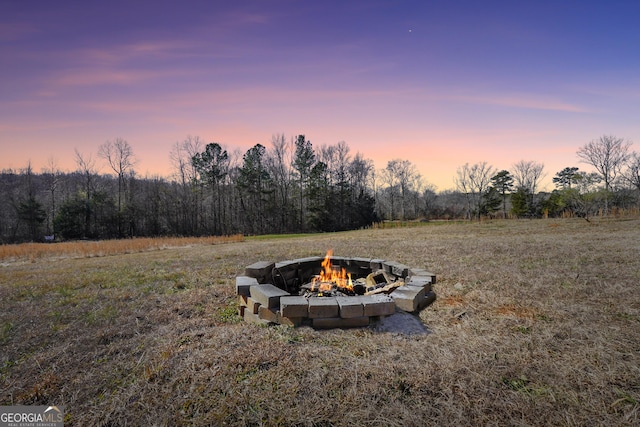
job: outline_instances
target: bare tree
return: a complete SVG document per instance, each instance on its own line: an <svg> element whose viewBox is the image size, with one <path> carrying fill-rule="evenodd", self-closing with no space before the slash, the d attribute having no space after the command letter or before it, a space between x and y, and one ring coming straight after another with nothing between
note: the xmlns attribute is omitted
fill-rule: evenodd
<svg viewBox="0 0 640 427"><path fill-rule="evenodd" d="M527 210L529 214L533 214L535 211L535 199L539 184L546 174L544 172L544 164L533 161L527 161L521 160L513 165L513 176L516 188L524 190L527 195L528 193Z"/></svg>
<svg viewBox="0 0 640 427"><path fill-rule="evenodd" d="M624 177L627 182L638 190L640 191L640 154L636 152L632 152L629 157L627 164L627 168L624 173Z"/></svg>
<svg viewBox="0 0 640 427"><path fill-rule="evenodd" d="M174 175L183 186L197 177L197 171L192 162L192 158L198 153L202 151L202 147L204 143L199 136L194 136L188 135L184 141L179 141L175 143L170 154L170 160L174 170Z"/></svg>
<svg viewBox="0 0 640 427"><path fill-rule="evenodd" d="M512 174L517 188L518 187L527 190L532 194L536 193L539 184L546 174L544 172L544 164L533 161L527 161L521 160L513 165L513 170Z"/></svg>
<svg viewBox="0 0 640 427"><path fill-rule="evenodd" d="M98 156L106 160L110 168L116 173L118 180L118 194L117 203L118 215L121 216L123 211L122 206L122 198L125 191L125 178L128 173L131 173L136 162L132 148L128 142L121 138L117 138L113 141L107 141L99 147ZM121 227L122 218L118 219L118 233L122 235L122 225Z"/></svg>
<svg viewBox="0 0 640 427"><path fill-rule="evenodd" d="M194 136L188 135L185 140L176 142L170 154L170 158L174 171L174 176L177 180L180 188L178 197L180 206L179 220L180 228L179 233L190 235L196 234L198 230L198 220L199 204L202 200L200 188L197 184L198 171L192 160L196 155L202 151L204 143L199 136Z"/></svg>
<svg viewBox="0 0 640 427"><path fill-rule="evenodd" d="M49 219L47 223L47 232L55 235L54 224L54 220L56 212L56 191L59 184L61 172L57 166L56 160L51 156L48 161L47 167L43 169L46 184L50 197L50 210L48 216Z"/></svg>
<svg viewBox="0 0 640 427"><path fill-rule="evenodd" d="M455 180L457 189L465 195L467 199L467 217L471 220L472 208L473 205L473 212L479 219L482 209L482 197L489 187L491 183L491 178L496 174L496 170L485 162L480 162L471 166L467 163L457 169L457 176Z"/></svg>
<svg viewBox="0 0 640 427"><path fill-rule="evenodd" d="M278 206L277 212L279 217L277 223L280 231L286 231L289 227L288 221L291 212L290 195L291 186L293 181L291 164L292 162L293 141L287 141L285 134L272 135L271 143L272 149L268 151L265 161L270 174L273 178Z"/></svg>
<svg viewBox="0 0 640 427"><path fill-rule="evenodd" d="M395 210L395 204L396 194L398 189L399 179L398 175L395 169L395 161L389 161L386 168L381 170L379 175L380 175L382 183L386 184L387 188L382 194L387 196L389 204L389 212L390 214L389 219L393 220L396 219Z"/></svg>
<svg viewBox="0 0 640 427"><path fill-rule="evenodd" d="M625 139L610 135L604 135L597 139L590 142L579 148L576 154L580 158L582 162L592 165L600 175L605 184L605 189L608 194L612 185L629 157L629 149L631 142L625 140ZM608 212L608 195L605 199L605 212Z"/></svg>
<svg viewBox="0 0 640 427"><path fill-rule="evenodd" d="M91 228L91 209L89 208L94 189L95 183L94 183L97 172L95 165L95 161L90 155L84 155L75 149L76 162L79 171L84 177L85 208L84 229L84 233L83 237L87 238L90 234Z"/></svg>
<svg viewBox="0 0 640 427"><path fill-rule="evenodd" d="M354 157L349 166L349 175L351 182L351 187L354 193L354 197L358 197L367 191L368 187L373 191L374 185L373 181L374 169L373 161L369 159L365 159L362 154L358 152Z"/></svg>

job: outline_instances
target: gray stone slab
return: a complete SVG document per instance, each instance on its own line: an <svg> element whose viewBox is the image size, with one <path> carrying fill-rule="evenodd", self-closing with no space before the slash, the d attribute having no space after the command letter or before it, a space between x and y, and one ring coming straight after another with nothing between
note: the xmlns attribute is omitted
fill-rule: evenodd
<svg viewBox="0 0 640 427"><path fill-rule="evenodd" d="M370 268L372 271L373 272L383 269L383 266L382 266L385 261L386 260L378 259L372 259L370 262Z"/></svg>
<svg viewBox="0 0 640 427"><path fill-rule="evenodd" d="M436 283L436 275L424 269L416 268L411 268L409 271L409 275L412 276L426 276L431 278L431 283L432 285Z"/></svg>
<svg viewBox="0 0 640 427"><path fill-rule="evenodd" d="M383 264L383 269L387 272L399 277L406 278L409 273L409 267L405 265L392 261L384 261Z"/></svg>
<svg viewBox="0 0 640 427"><path fill-rule="evenodd" d="M351 258L347 259L347 265L352 266L356 266L360 268L363 268L370 269L371 260L370 258L366 258L354 257L355 258Z"/></svg>
<svg viewBox="0 0 640 427"><path fill-rule="evenodd" d="M367 316L361 316L363 317L347 318L314 318L312 322L313 327L317 329L349 328L356 327L361 327L368 326L370 322L370 318Z"/></svg>
<svg viewBox="0 0 640 427"><path fill-rule="evenodd" d="M363 302L364 316L381 316L393 314L395 311L395 304L392 298L387 295L375 294L377 295L369 295L360 297Z"/></svg>
<svg viewBox="0 0 640 427"><path fill-rule="evenodd" d="M431 291L432 287L431 285L432 281L430 276L411 276L405 281L405 286L412 287L421 287L425 289L425 293Z"/></svg>
<svg viewBox="0 0 640 427"><path fill-rule="evenodd" d="M308 301L306 297L300 296L282 296L280 299L280 311L283 317L289 317L294 318L297 317L308 317Z"/></svg>
<svg viewBox="0 0 640 427"><path fill-rule="evenodd" d="M361 300L357 297L341 296L336 298L339 308L339 316L342 318L351 318L362 317L364 314L364 309Z"/></svg>
<svg viewBox="0 0 640 427"><path fill-rule="evenodd" d="M418 308L418 310L422 310L423 309L432 303L436 300L436 296L435 292L431 291L426 292L426 293L424 298L420 304Z"/></svg>
<svg viewBox="0 0 640 427"><path fill-rule="evenodd" d="M425 289L421 287L408 287L404 286L394 290L390 295L394 301L397 308L409 312L414 312L418 310L420 304L423 300L425 295Z"/></svg>
<svg viewBox="0 0 640 427"><path fill-rule="evenodd" d="M239 295L250 296L250 287L254 286L259 284L256 278L247 276L236 276L236 294Z"/></svg>
<svg viewBox="0 0 640 427"><path fill-rule="evenodd" d="M266 283L270 280L272 270L275 264L273 262L263 261L259 261L246 267L245 268L245 275L251 277L255 278L261 283Z"/></svg>
<svg viewBox="0 0 640 427"><path fill-rule="evenodd" d="M268 308L278 308L280 303L280 297L290 295L289 293L271 284L262 284L255 286L250 287L250 295L254 300L258 302L262 305Z"/></svg>
<svg viewBox="0 0 640 427"><path fill-rule="evenodd" d="M339 307L335 297L315 297L309 299L309 313L308 318L320 318L339 317Z"/></svg>

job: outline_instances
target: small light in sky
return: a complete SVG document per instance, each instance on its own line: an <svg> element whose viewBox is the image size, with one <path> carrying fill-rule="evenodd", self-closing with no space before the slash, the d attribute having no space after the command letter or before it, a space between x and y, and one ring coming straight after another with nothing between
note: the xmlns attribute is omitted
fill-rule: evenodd
<svg viewBox="0 0 640 427"><path fill-rule="evenodd" d="M413 32L412 31L412 29L409 29L409 33Z"/></svg>

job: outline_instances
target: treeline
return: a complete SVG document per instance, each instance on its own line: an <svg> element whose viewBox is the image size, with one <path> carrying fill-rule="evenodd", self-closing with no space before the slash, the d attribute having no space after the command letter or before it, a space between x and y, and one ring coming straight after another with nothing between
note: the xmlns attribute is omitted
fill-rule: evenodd
<svg viewBox="0 0 640 427"><path fill-rule="evenodd" d="M613 210L638 209L640 189L640 155L629 151L630 143L615 137L603 137L580 148L577 153L582 160L595 168L596 172L587 173L570 166L556 173L553 181L557 188L551 193L539 192L540 182L545 175L543 164L521 160L509 170L497 170L485 162L459 167L455 180L457 189L438 193L422 177L410 161L397 159L389 161L384 169L376 170L372 162L357 152L354 156L345 142L315 147L302 135L292 138L275 134L269 147L257 144L245 152L230 152L218 143L204 143L199 137L189 137L175 144L171 152L172 175L168 177L139 177L135 171L136 160L131 145L124 139L109 140L98 148L98 159L109 168L109 173L100 173L97 160L76 150L75 157L77 168L74 172L61 172L53 161L38 174L28 165L20 171L5 170L0 173L0 243L11 243L27 241L118 238L140 236L188 236L336 231L362 228L383 220L471 219L489 217L591 216Z"/></svg>

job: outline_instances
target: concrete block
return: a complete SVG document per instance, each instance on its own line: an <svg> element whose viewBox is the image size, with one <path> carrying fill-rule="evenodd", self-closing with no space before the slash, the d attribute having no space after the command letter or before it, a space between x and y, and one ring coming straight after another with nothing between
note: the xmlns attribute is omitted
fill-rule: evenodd
<svg viewBox="0 0 640 427"><path fill-rule="evenodd" d="M357 297L338 296L340 297L335 297L339 307L339 316L342 318L353 318L360 317L364 316L364 309L361 300Z"/></svg>
<svg viewBox="0 0 640 427"><path fill-rule="evenodd" d="M432 285L436 283L436 275L424 269L414 268L413 268L409 270L409 275L412 276L426 276L431 278L431 283Z"/></svg>
<svg viewBox="0 0 640 427"><path fill-rule="evenodd" d="M386 260L378 259L372 259L370 262L370 268L372 272L383 269L383 266L382 266L385 261Z"/></svg>
<svg viewBox="0 0 640 427"><path fill-rule="evenodd" d="M367 315L362 317L348 318L315 318L311 321L314 328L319 329L347 328L368 326L371 320Z"/></svg>
<svg viewBox="0 0 640 427"><path fill-rule="evenodd" d="M346 261L347 265L349 266L356 267L364 269L371 269L371 259L369 258L364 258L354 257L356 258L351 258Z"/></svg>
<svg viewBox="0 0 640 427"><path fill-rule="evenodd" d="M244 314L244 318L243 316L245 322L253 323L263 325L269 325L270 322L266 320L262 319L256 314L251 313L249 310L245 310Z"/></svg>
<svg viewBox="0 0 640 427"><path fill-rule="evenodd" d="M247 276L236 276L236 294L239 295L250 296L250 288L253 286L258 285L258 282L256 278Z"/></svg>
<svg viewBox="0 0 640 427"><path fill-rule="evenodd" d="M278 323L279 312L275 309L270 309L264 306L260 306L258 311L258 315L261 319L266 320L272 323Z"/></svg>
<svg viewBox="0 0 640 427"><path fill-rule="evenodd" d="M423 309L432 303L436 300L436 296L435 292L431 291L427 291L424 298L422 301L419 305L418 310L422 310Z"/></svg>
<svg viewBox="0 0 640 427"><path fill-rule="evenodd" d="M364 316L380 316L393 314L395 311L395 304L392 298L387 295L378 294L374 295L361 296L363 303Z"/></svg>
<svg viewBox="0 0 640 427"><path fill-rule="evenodd" d="M278 308L280 303L280 297L290 295L289 293L271 284L261 284L257 286L252 286L250 289L250 294L251 298L258 302L262 305L268 308Z"/></svg>
<svg viewBox="0 0 640 427"><path fill-rule="evenodd" d="M262 305L254 299L250 297L248 297L246 307L247 305L247 310L254 314L258 314L259 307Z"/></svg>
<svg viewBox="0 0 640 427"><path fill-rule="evenodd" d="M308 317L308 301L306 297L300 296L281 296L280 299L280 311L283 317Z"/></svg>
<svg viewBox="0 0 640 427"><path fill-rule="evenodd" d="M396 262L390 261L384 261L383 264L383 268L387 273L391 273L397 277L401 277L406 278L409 272L409 267L405 265Z"/></svg>
<svg viewBox="0 0 640 427"><path fill-rule="evenodd" d="M418 310L420 304L423 300L425 295L425 289L422 287L410 287L404 286L394 290L390 295L394 301L397 308L409 312L414 312Z"/></svg>
<svg viewBox="0 0 640 427"><path fill-rule="evenodd" d="M245 307L247 306L248 298L250 297L243 295L238 295L238 304Z"/></svg>
<svg viewBox="0 0 640 427"><path fill-rule="evenodd" d="M412 287L421 287L425 289L425 293L431 291L432 287L431 283L432 283L430 276L410 276L405 283L405 286Z"/></svg>
<svg viewBox="0 0 640 427"><path fill-rule="evenodd" d="M245 268L245 275L253 278L257 279L259 283L268 283L270 278L271 278L272 270L275 264L273 262L263 261L259 261L246 267Z"/></svg>
<svg viewBox="0 0 640 427"><path fill-rule="evenodd" d="M308 318L320 318L339 317L339 307L335 297L313 297L308 300L309 306L308 305L309 311Z"/></svg>

